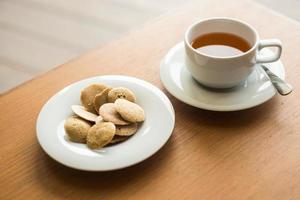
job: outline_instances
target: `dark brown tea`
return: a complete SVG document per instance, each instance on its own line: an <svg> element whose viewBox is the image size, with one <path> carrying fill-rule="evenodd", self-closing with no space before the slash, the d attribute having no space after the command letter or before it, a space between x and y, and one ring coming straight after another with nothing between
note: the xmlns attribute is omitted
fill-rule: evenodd
<svg viewBox="0 0 300 200"><path fill-rule="evenodd" d="M211 33L203 35L200 36L193 41L191 45L195 49L201 53L202 53L213 56L220 57L224 57L235 56L247 51L251 48L250 44L244 39L236 35L232 34L219 32L214 32L216 33Z"/></svg>

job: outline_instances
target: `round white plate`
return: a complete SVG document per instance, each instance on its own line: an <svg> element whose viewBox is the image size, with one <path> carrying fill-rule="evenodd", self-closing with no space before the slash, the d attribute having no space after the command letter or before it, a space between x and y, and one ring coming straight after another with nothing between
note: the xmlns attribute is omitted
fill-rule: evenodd
<svg viewBox="0 0 300 200"><path fill-rule="evenodd" d="M186 68L185 59L184 43L179 43L168 52L161 64L160 73L161 80L167 90L178 99L190 105L207 110L218 111L232 111L241 110L253 107L263 103L272 98L277 93L266 74L258 65L255 66L255 70L249 76L247 80L242 84L236 87L229 89L213 89L205 87L196 82ZM284 68L281 62L278 61L270 64L264 64L274 73L284 80L285 73ZM273 54L269 49L263 49L262 54Z"/></svg>
<svg viewBox="0 0 300 200"><path fill-rule="evenodd" d="M92 171L103 171L119 169L133 165L146 159L158 151L168 140L174 128L175 118L173 106L165 94L156 87L149 83L136 78L124 76L109 75L90 78L77 82L66 87L53 96L43 107L38 117L36 127L38 141L46 153L55 160L67 166L78 169ZM145 111L146 115L146 120L140 126L137 133L124 142L97 150L91 150L84 144L76 143L69 141L64 129L64 123L66 118L72 114L70 106L74 104L80 104L80 91L85 87L93 83L102 83L112 87L123 86L129 88L136 94L137 102Z"/></svg>

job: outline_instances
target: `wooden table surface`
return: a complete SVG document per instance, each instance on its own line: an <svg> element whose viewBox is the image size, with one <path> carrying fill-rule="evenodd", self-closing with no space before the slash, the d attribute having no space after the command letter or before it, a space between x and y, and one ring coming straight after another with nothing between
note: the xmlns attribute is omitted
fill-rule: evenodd
<svg viewBox="0 0 300 200"><path fill-rule="evenodd" d="M203 0L196 4L189 5L147 24L139 30L131 32L121 38L81 56L5 94L0 97L0 135L0 199L137 199L300 199L300 97L299 93L300 79L300 57L299 53L300 37L300 24L255 3L249 1L217 0ZM57 163L45 154L37 142L35 127L37 116L44 103L55 93L69 84L88 77L106 74L123 74L137 77L153 83L164 91L172 102L176 112L176 125L172 136L166 145L156 154L147 160L135 166L118 171L93 173L74 170ZM283 51L282 60L286 67L287 79L294 87L295 91L287 97L277 96L265 104L245 111L222 113L206 111L188 106L172 97L163 87L159 77L159 65L166 52L174 45L182 40L184 32L188 25L199 19L214 16L225 16L236 17L246 21L257 28L262 38L279 38L283 43Z"/></svg>

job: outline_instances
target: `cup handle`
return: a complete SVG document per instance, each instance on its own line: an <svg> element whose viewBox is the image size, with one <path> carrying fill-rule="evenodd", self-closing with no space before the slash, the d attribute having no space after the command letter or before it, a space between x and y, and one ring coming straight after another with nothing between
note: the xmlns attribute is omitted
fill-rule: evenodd
<svg viewBox="0 0 300 200"><path fill-rule="evenodd" d="M269 39L265 40L260 40L258 46L258 51L266 47L277 47L277 52L270 56L266 56L258 55L256 57L256 62L259 63L267 63L276 61L280 58L282 50L282 45L280 40L276 39Z"/></svg>

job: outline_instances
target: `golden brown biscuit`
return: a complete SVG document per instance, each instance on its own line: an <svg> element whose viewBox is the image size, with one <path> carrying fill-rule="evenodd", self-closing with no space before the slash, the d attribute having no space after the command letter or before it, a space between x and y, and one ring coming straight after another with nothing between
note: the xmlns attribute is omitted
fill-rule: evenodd
<svg viewBox="0 0 300 200"><path fill-rule="evenodd" d="M94 99L94 107L98 114L99 111L99 109L103 104L107 103L107 95L110 90L112 89L109 88L105 88L107 89L104 89L101 93L96 95Z"/></svg>
<svg viewBox="0 0 300 200"><path fill-rule="evenodd" d="M115 144L126 140L130 137L126 136L121 136L115 135L111 141L110 144Z"/></svg>
<svg viewBox="0 0 300 200"><path fill-rule="evenodd" d="M110 122L104 122L96 124L89 129L87 137L87 144L89 148L94 149L103 147L111 142L115 134L116 128L114 124Z"/></svg>
<svg viewBox="0 0 300 200"><path fill-rule="evenodd" d="M98 115L95 114L88 111L87 110L85 107L78 105L72 105L71 108L74 113L78 116L88 121L95 122L95 121L98 116Z"/></svg>
<svg viewBox="0 0 300 200"><path fill-rule="evenodd" d="M80 99L82 104L87 110L91 112L96 113L95 109L94 108L94 99L96 95L100 93L108 87L102 84L92 84L85 88L81 91L81 95Z"/></svg>
<svg viewBox="0 0 300 200"><path fill-rule="evenodd" d="M117 99L114 104L115 104L115 108L117 112L121 115L121 117L127 121L132 122L141 122L145 120L145 114L143 109L138 105L127 100L123 99Z"/></svg>
<svg viewBox="0 0 300 200"><path fill-rule="evenodd" d="M132 135L136 133L138 127L137 123L131 123L133 124L125 125L117 125L116 128L116 135L121 136L128 136Z"/></svg>
<svg viewBox="0 0 300 200"><path fill-rule="evenodd" d="M108 94L108 102L110 103L114 103L117 99L122 98L120 99L125 99L129 101L134 102L136 101L136 98L133 92L127 88L123 87L117 87L112 89L111 89Z"/></svg>
<svg viewBox="0 0 300 200"><path fill-rule="evenodd" d="M115 124L116 125L126 125L130 123L126 121L125 121L117 111L116 112L115 105L112 103L107 103L105 104L104 104L100 107L99 112L100 116L102 116L105 122L106 121L111 122Z"/></svg>
<svg viewBox="0 0 300 200"><path fill-rule="evenodd" d="M74 142L85 143L88 132L91 127L91 124L84 120L80 118L75 116L71 116L65 121L64 128L70 140Z"/></svg>

